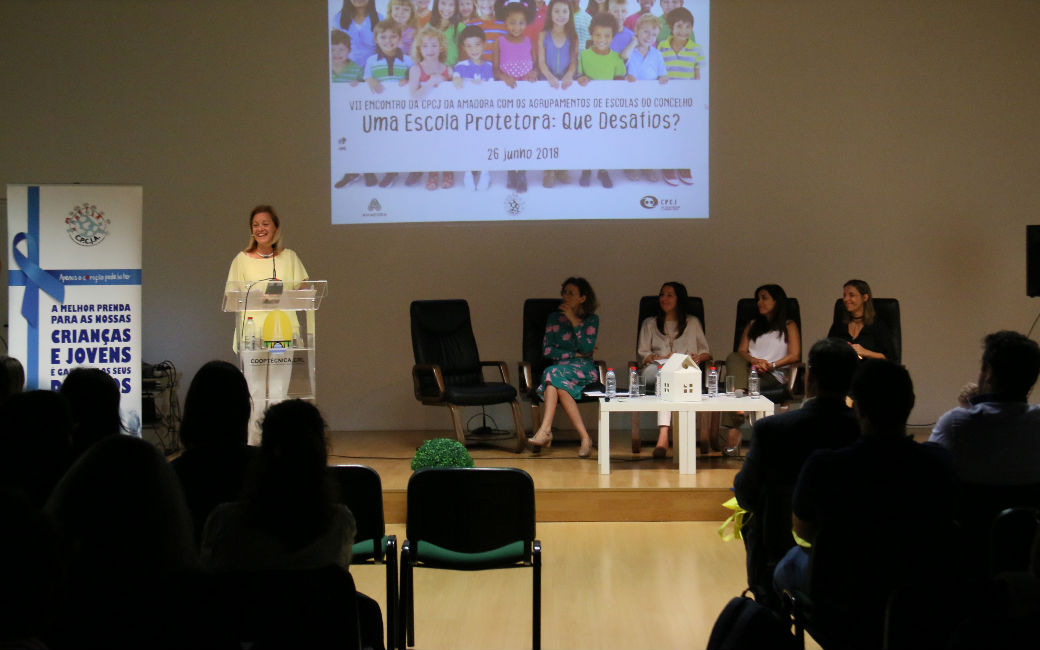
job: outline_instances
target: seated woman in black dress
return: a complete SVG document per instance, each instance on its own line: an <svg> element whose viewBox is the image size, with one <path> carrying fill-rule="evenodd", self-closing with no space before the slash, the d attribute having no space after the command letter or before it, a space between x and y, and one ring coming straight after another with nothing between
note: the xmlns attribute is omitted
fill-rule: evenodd
<svg viewBox="0 0 1040 650"><path fill-rule="evenodd" d="M847 340L860 358L894 359L893 337L887 326L876 314L869 285L865 281L853 279L845 283L843 291L843 300L846 310L840 322L834 322L827 336Z"/></svg>

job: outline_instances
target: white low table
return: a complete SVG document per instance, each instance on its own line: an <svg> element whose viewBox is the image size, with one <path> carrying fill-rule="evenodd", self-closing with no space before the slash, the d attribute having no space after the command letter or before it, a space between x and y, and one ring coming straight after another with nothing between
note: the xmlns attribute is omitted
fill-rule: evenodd
<svg viewBox="0 0 1040 650"><path fill-rule="evenodd" d="M740 411L766 416L774 413L774 403L764 397L729 397L722 395L714 398L703 397L700 401L681 402L665 401L653 396L635 398L619 397L609 401L600 397L598 436L600 474L610 474L609 416L612 412L677 411L679 420L677 434L673 439L675 452L679 459L679 474L695 474L697 445L695 413L701 411Z"/></svg>

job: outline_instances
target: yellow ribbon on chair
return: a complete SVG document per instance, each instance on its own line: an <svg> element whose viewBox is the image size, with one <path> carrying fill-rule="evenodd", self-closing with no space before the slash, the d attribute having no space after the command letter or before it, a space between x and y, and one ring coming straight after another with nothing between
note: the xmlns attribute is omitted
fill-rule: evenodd
<svg viewBox="0 0 1040 650"><path fill-rule="evenodd" d="M722 504L723 507L734 511L723 523L718 530L719 535L723 541L731 541L735 539L743 539L741 531L745 523L746 515L750 517L751 513L740 506L735 496Z"/></svg>

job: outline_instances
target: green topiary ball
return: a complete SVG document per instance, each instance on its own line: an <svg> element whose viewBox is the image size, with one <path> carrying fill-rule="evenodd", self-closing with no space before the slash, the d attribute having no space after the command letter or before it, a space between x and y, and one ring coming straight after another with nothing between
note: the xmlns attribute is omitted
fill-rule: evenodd
<svg viewBox="0 0 1040 650"><path fill-rule="evenodd" d="M466 447L456 440L448 438L436 438L424 442L416 452L410 465L413 471L428 467L445 467L468 468L474 467L474 462Z"/></svg>

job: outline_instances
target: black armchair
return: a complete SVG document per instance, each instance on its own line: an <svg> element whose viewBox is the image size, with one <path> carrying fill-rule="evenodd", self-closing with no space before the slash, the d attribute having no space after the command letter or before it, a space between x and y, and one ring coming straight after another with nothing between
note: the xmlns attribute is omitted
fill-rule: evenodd
<svg viewBox="0 0 1040 650"><path fill-rule="evenodd" d="M401 551L401 589L403 630L398 634L398 639L407 639L407 646L414 646L414 616L413 569L422 567L461 570L475 570L524 567L532 569L532 648L540 649L541 605L541 543L535 537L535 493L533 481L524 470L509 468L427 468L415 471L408 483L407 532Z"/></svg>
<svg viewBox="0 0 1040 650"><path fill-rule="evenodd" d="M480 359L472 328L468 303L464 300L426 300L411 302L411 332L415 364L412 371L415 398L424 404L448 407L451 413L454 430L458 440L464 444L471 442L484 443L502 439L486 436L467 436L462 423L461 412L463 406L482 406L503 403L510 403L516 429L514 450L518 453L526 446L526 438L521 420L516 390L510 385L506 363L501 361L484 361ZM483 367L497 367L502 381L490 382L484 380Z"/></svg>
<svg viewBox="0 0 1040 650"><path fill-rule="evenodd" d="M524 301L523 322L522 360L519 364L519 393L531 404L532 430L536 429L541 419L540 409L541 399L536 390L541 380L542 372L553 362L543 356L543 342L547 318L552 312L557 310L560 304L560 297L540 299L528 299ZM585 392L605 390L602 381L606 373L606 364L602 361L594 361L601 381L592 383L585 388ZM599 398L583 397L577 403L594 402Z"/></svg>

